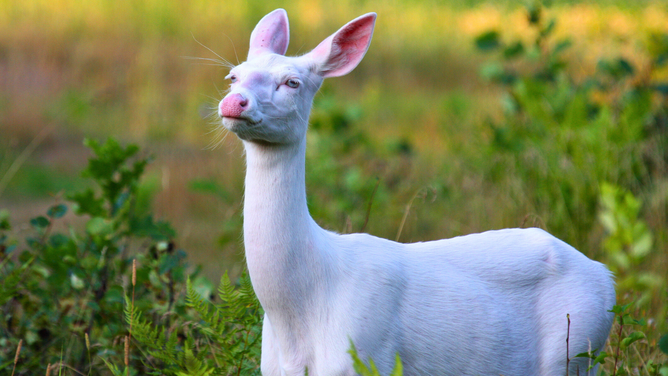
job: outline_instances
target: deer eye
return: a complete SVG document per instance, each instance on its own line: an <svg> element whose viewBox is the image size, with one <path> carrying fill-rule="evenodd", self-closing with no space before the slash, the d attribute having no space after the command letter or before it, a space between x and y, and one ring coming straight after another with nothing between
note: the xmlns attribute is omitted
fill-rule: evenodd
<svg viewBox="0 0 668 376"><path fill-rule="evenodd" d="M296 79L289 79L286 81L286 85L291 88L298 88L300 84L300 82Z"/></svg>

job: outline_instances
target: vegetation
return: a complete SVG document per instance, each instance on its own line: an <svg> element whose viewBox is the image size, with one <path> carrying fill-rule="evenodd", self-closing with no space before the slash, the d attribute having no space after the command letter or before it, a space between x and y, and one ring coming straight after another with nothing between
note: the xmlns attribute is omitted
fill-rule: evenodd
<svg viewBox="0 0 668 376"><path fill-rule="evenodd" d="M307 181L311 213L324 226L343 232L364 231L400 241L428 240L502 227L541 226L612 269L617 276L618 306L609 344L598 357L589 356L605 375L667 375L668 329L668 97L668 9L661 2L609 0L597 5L559 0L549 10L533 2L523 9L477 1L438 7L429 2L401 1L393 3L342 1L333 10L326 2L298 1L290 6L271 1L248 1L231 8L220 2L11 1L0 0L0 199L0 229L0 371L15 374L111 374L220 375L257 373L261 311L242 268L240 243L243 164L235 138L214 134L217 150L200 152L210 140L196 116L208 117L218 97L224 72L182 56L217 58L208 47L234 62L258 17L279 6L288 6L293 38L289 54L301 53L355 15L372 10L380 12L376 35L365 61L348 77L326 82L314 105L308 139ZM85 141L93 156L78 146L81 133L98 138L123 135L124 143ZM375 375L374 366L350 349L359 374ZM187 268L185 249L191 262L223 257L203 270ZM148 144L155 157L142 156L137 146L120 146L130 141ZM212 283L227 268L216 295ZM400 362L393 374L401 374Z"/></svg>
<svg viewBox="0 0 668 376"><path fill-rule="evenodd" d="M507 88L502 95L504 114L502 120L488 122L493 133L484 156L492 161L484 166L484 174L494 182L511 181L517 194L538 210L548 203L550 214L549 227L573 244L585 247L598 225L607 231L601 246L609 265L619 278L617 287L620 292L633 291L641 295L639 305L654 299L654 307L660 307L659 317L666 317L666 280L653 271L639 271L643 260L654 250L655 240L651 230L640 217L641 203L635 198L634 193L651 197L656 183L665 179L668 159L668 82L658 72L668 72L668 34L650 35L653 46L647 53L646 67L638 67L622 57L600 60L593 74L577 81L568 73L568 61L563 57L572 43L567 39L552 40L556 19L546 19L542 7L527 8L528 23L534 27L535 39L527 43L520 40L502 43L498 31L489 31L476 38L477 47L483 50L499 50L503 63L490 63L482 67L481 74ZM526 64L521 71L516 70L518 64Z"/></svg>
<svg viewBox="0 0 668 376"><path fill-rule="evenodd" d="M2 313L0 324L0 369L9 369L17 347L21 343L21 365L16 375L43 373L52 365L59 363L85 374L101 367L103 360L120 359L123 355L117 345L128 333L122 313L132 273L133 292L138 298L134 304L149 313L155 322L168 328L173 321L172 315L186 315L186 305L182 298L185 279L185 252L174 247L174 231L167 222L155 221L151 215L142 211L142 197L138 182L149 159L136 157L139 149L135 146L122 147L112 139L103 144L87 139L86 144L95 152L83 174L95 182L97 186L68 196L74 210L85 222L80 232L72 228L60 230L58 225L70 207L63 203L57 203L49 208L45 215L30 219L30 231L23 246L11 228L6 211L2 213L2 226L0 230L0 274L4 283L0 286L0 305Z"/></svg>

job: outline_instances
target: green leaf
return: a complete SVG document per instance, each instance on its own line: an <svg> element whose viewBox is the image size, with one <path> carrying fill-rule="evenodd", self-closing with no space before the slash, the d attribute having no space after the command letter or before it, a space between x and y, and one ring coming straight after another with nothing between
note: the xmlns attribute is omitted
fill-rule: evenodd
<svg viewBox="0 0 668 376"><path fill-rule="evenodd" d="M149 281L153 287L158 288L162 286L162 283L158 274L155 270L151 270L148 277Z"/></svg>
<svg viewBox="0 0 668 376"><path fill-rule="evenodd" d="M148 215L143 217L132 217L129 222L130 232L137 236L142 237L147 236L157 241L173 239L176 235L176 231L171 226L168 222L160 221L154 222L152 215Z"/></svg>
<svg viewBox="0 0 668 376"><path fill-rule="evenodd" d="M598 62L597 67L598 70L614 79L619 80L631 76L635 71L632 65L626 60L622 58L620 58L613 60L602 60Z"/></svg>
<svg viewBox="0 0 668 376"><path fill-rule="evenodd" d="M476 37L475 44L478 49L482 51L490 51L499 47L501 43L499 37L499 32L495 30L492 30L485 32Z"/></svg>
<svg viewBox="0 0 668 376"><path fill-rule="evenodd" d="M604 211L599 214L599 220L604 227L608 232L613 233L617 230L617 222L613 213L609 211Z"/></svg>
<svg viewBox="0 0 668 376"><path fill-rule="evenodd" d="M85 286L85 282L74 273L73 272L70 276L70 282L73 288L77 290L80 290L84 288Z"/></svg>
<svg viewBox="0 0 668 376"><path fill-rule="evenodd" d="M516 79L515 75L508 72L498 63L488 63L483 65L480 69L480 76L486 80L495 81L504 84L512 84Z"/></svg>
<svg viewBox="0 0 668 376"><path fill-rule="evenodd" d="M48 209L47 214L49 217L54 218L60 218L64 216L67 212L67 206L63 204L59 204L53 206Z"/></svg>
<svg viewBox="0 0 668 376"><path fill-rule="evenodd" d="M123 304L125 300L124 292L122 287L117 285L109 287L109 288L106 293L104 297L104 298L107 303L114 304Z"/></svg>
<svg viewBox="0 0 668 376"><path fill-rule="evenodd" d="M163 274L177 267L183 259L182 255L178 253L172 254L163 254L160 259L158 267L158 273Z"/></svg>
<svg viewBox="0 0 668 376"><path fill-rule="evenodd" d="M659 348L664 354L668 355L668 334L664 334L660 339L658 343Z"/></svg>
<svg viewBox="0 0 668 376"><path fill-rule="evenodd" d="M0 253L10 254L16 247L16 243L10 240L9 240L8 236L4 234L0 234Z"/></svg>
<svg viewBox="0 0 668 376"><path fill-rule="evenodd" d="M627 254L622 252L618 252L616 253L610 255L610 256L615 262L615 264L623 269L627 269L631 266L631 261ZM621 245L616 248L621 249Z"/></svg>
<svg viewBox="0 0 668 376"><path fill-rule="evenodd" d="M592 369L596 364L602 364L604 363L606 358L610 356L610 354L609 354L604 351L603 351L597 356L596 356L594 360L588 370Z"/></svg>
<svg viewBox="0 0 668 376"><path fill-rule="evenodd" d="M46 217L42 216L38 216L30 220L31 225L36 228L41 229L43 229L49 226L50 222Z"/></svg>
<svg viewBox="0 0 668 376"><path fill-rule="evenodd" d="M192 288L197 295L201 297L210 297L214 290L214 285L206 278L199 276L192 281L188 277L188 288Z"/></svg>
<svg viewBox="0 0 668 376"><path fill-rule="evenodd" d="M7 209L3 209L1 210L0 211L0 230L10 230L11 226L9 220L9 215L10 217L9 211L5 210Z"/></svg>
<svg viewBox="0 0 668 376"><path fill-rule="evenodd" d="M622 348L626 348L636 341L647 338L646 337L646 336L643 332L637 331L635 331L630 334L620 342L620 344Z"/></svg>
<svg viewBox="0 0 668 376"><path fill-rule="evenodd" d="M549 36L555 29L556 25L556 21L555 19L552 19L548 22L547 26L540 31L540 34L542 38Z"/></svg>
<svg viewBox="0 0 668 376"><path fill-rule="evenodd" d="M181 376L207 376L212 375L215 370L208 366L194 355L192 349L187 345L184 350L185 357L184 361L184 365L186 369L186 372L177 372L176 375Z"/></svg>
<svg viewBox="0 0 668 376"><path fill-rule="evenodd" d="M83 192L73 194L67 197L76 204L75 211L78 214L87 214L93 216L103 216L107 213L104 208L104 200L100 198L97 198L93 190L89 188Z"/></svg>
<svg viewBox="0 0 668 376"><path fill-rule="evenodd" d="M29 330L24 334L24 337L26 341L30 346L39 340L39 337L35 331Z"/></svg>
<svg viewBox="0 0 668 376"><path fill-rule="evenodd" d="M390 376L402 376L403 374L403 367L399 353L397 353L395 357L395 364L391 373L390 372Z"/></svg>
<svg viewBox="0 0 668 376"><path fill-rule="evenodd" d="M124 373L120 371L116 365L107 360L103 357L100 357L103 361L107 367L114 376L122 376L125 374Z"/></svg>
<svg viewBox="0 0 668 376"><path fill-rule="evenodd" d="M632 245L631 249L631 253L634 257L639 259L643 258L651 252L653 244L653 240L652 233L648 229L644 229L646 230L640 236L640 238L635 241Z"/></svg>
<svg viewBox="0 0 668 376"><path fill-rule="evenodd" d="M620 58L616 61L616 64L619 70L624 76L631 75L635 72L635 70L633 66L626 59Z"/></svg>
<svg viewBox="0 0 668 376"><path fill-rule="evenodd" d="M362 376L372 376L371 372L364 362L360 359L357 350L351 338L350 341L350 348L348 351L351 356L353 360L353 367L357 373L358 373Z"/></svg>
<svg viewBox="0 0 668 376"><path fill-rule="evenodd" d="M570 47L572 45L572 41L570 39L566 39L561 41L556 44L552 51L552 55L556 55L560 54Z"/></svg>
<svg viewBox="0 0 668 376"><path fill-rule="evenodd" d="M368 366L360 359L357 351L351 339L350 342L350 347L348 352L351 356L353 360L353 367L357 373L363 376L380 376L380 374L375 363L372 358L368 360ZM391 376L401 376L403 373L403 369L399 355L400 354L396 354L395 361L395 365L390 375Z"/></svg>
<svg viewBox="0 0 668 376"><path fill-rule="evenodd" d="M668 83L662 83L660 84L652 85L652 88L658 92L664 95L668 95ZM668 55L666 55L667 57L667 62L668 60Z"/></svg>
<svg viewBox="0 0 668 376"><path fill-rule="evenodd" d="M628 315L624 315L623 318L623 324L626 325L638 325L642 326L646 325L646 322L644 318L638 319L632 318L632 317Z"/></svg>
<svg viewBox="0 0 668 376"><path fill-rule="evenodd" d="M524 53L525 50L523 45L520 40L504 48L503 52L503 56L504 58L509 60L520 56Z"/></svg>
<svg viewBox="0 0 668 376"><path fill-rule="evenodd" d="M106 236L112 234L114 230L113 222L105 218L99 217L95 217L90 219L86 225L86 229L89 234L94 235Z"/></svg>
<svg viewBox="0 0 668 376"><path fill-rule="evenodd" d="M536 25L541 21L542 17L542 8L540 4L538 3L533 3L526 6L527 10L527 18L528 22L532 25Z"/></svg>
<svg viewBox="0 0 668 376"><path fill-rule="evenodd" d="M96 157L89 160L89 164L83 175L91 177L97 180L112 180L116 171L130 158L136 154L139 150L137 146L132 144L124 148L113 138L108 138L102 146L97 140L89 139L84 139L84 145L88 147L94 151Z"/></svg>
<svg viewBox="0 0 668 376"><path fill-rule="evenodd" d="M628 303L624 305L614 305L613 308L608 312L616 313L614 314L618 315L626 311L632 304L633 303Z"/></svg>
<svg viewBox="0 0 668 376"><path fill-rule="evenodd" d="M583 352L578 354L573 357L578 358L580 357L583 358L595 359L596 357L595 353L596 353L597 350L592 350L594 351Z"/></svg>
<svg viewBox="0 0 668 376"><path fill-rule="evenodd" d="M57 233L52 235L49 239L49 243L52 247L57 248L63 247L69 243L70 239L66 236L65 235L60 233Z"/></svg>

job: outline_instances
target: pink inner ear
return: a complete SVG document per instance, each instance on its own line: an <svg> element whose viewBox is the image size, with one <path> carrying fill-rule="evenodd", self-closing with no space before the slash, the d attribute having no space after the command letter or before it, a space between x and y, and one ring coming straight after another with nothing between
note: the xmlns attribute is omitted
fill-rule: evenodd
<svg viewBox="0 0 668 376"><path fill-rule="evenodd" d="M325 77L333 77L345 75L351 71L357 66L364 56L369 46L375 23L375 14L367 14L345 25L333 35L328 38L315 48L311 53L314 60L321 62L321 74Z"/></svg>
<svg viewBox="0 0 668 376"><path fill-rule="evenodd" d="M251 35L248 57L265 53L272 53L284 55L287 50L289 42L289 26L286 12L282 9L277 9L261 19L253 31Z"/></svg>
<svg viewBox="0 0 668 376"><path fill-rule="evenodd" d="M373 31L374 26L373 22L360 25L345 25L335 36L332 43L338 45L341 51L345 51L345 53L348 57L349 60L361 59L366 52L368 47L369 40Z"/></svg>

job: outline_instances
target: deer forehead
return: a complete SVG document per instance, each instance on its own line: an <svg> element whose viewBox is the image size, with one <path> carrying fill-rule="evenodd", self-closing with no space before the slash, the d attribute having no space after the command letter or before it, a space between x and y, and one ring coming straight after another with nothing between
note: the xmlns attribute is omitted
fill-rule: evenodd
<svg viewBox="0 0 668 376"><path fill-rule="evenodd" d="M310 61L301 57L290 57L274 54L266 54L251 59L233 68L230 73L240 77L240 84L247 86L277 84L283 83L287 80L296 78L308 85L314 83L318 83L318 76L315 72L315 65Z"/></svg>

